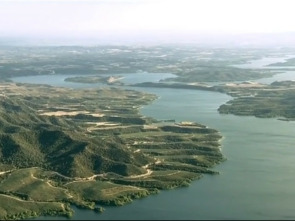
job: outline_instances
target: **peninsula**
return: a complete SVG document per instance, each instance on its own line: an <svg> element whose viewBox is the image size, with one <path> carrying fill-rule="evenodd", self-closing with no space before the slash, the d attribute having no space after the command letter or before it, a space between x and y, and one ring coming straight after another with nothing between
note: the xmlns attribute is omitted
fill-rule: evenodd
<svg viewBox="0 0 295 221"><path fill-rule="evenodd" d="M191 181L198 179L204 174L218 174L211 168L224 160L220 147L219 141L222 137L218 131L194 122L165 122L139 115L139 108L157 98L153 95L135 91L115 88L89 89L77 89L61 88L43 85L12 83L1 83L0 88L0 172L0 219L23 219L44 215L72 217L73 211L71 205L100 212L104 210L103 206L110 205L118 206L131 202L135 199L157 193L161 190L185 186L189 185Z"/></svg>
<svg viewBox="0 0 295 221"><path fill-rule="evenodd" d="M142 197L157 193L161 190L187 186L194 180L201 178L203 174L219 174L212 168L225 159L221 151L220 140L223 136L216 130L194 122L177 122L173 119L162 121L141 115L139 109L158 98L154 95L137 91L137 87L151 87L213 91L230 95L234 98L217 110L223 114L247 115L261 117L278 117L285 120L295 120L294 107L294 82L275 82L270 85L254 83L255 79L272 76L276 73L270 70L242 69L231 66L262 57L266 54L285 55L286 51L282 49L233 49L167 46L144 47L112 46L82 47L78 46L58 47L1 47L0 74L0 197L0 219L24 219L46 215L71 217L74 212L71 205L100 212L108 206L120 206ZM14 83L14 78L32 76L45 77L51 75L57 82L62 74L66 82L91 84L93 89L75 89L28 83ZM124 84L121 80L125 73L154 73L158 74L171 73L174 77L159 81Z"/></svg>

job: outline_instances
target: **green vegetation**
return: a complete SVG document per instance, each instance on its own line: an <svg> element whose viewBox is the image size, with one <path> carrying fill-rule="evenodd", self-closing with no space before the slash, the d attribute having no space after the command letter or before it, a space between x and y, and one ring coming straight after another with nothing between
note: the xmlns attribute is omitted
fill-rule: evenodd
<svg viewBox="0 0 295 221"><path fill-rule="evenodd" d="M179 83L163 82L157 83L149 82L146 82L142 83L133 84L130 86L139 87L152 87L165 88L182 89L186 89L201 90L216 91L216 88L212 86L206 85L208 84L194 83Z"/></svg>
<svg viewBox="0 0 295 221"><path fill-rule="evenodd" d="M35 217L42 215L55 216L62 216L71 217L73 213L72 209L70 208L69 204L65 203L57 202L37 202L33 201L23 200L17 197L5 194L0 194L0 216L1 220L8 220L25 219Z"/></svg>
<svg viewBox="0 0 295 221"><path fill-rule="evenodd" d="M194 122L164 122L143 116L139 114L140 106L145 105L154 100L156 96L131 90L123 90L116 88L110 88L77 90L40 85L1 83L0 88L0 172L0 192L3 199L10 198L10 204L0 204L0 219L22 219L34 216L49 215L62 215L70 217L73 212L68 205L75 205L81 208L94 210L99 213L105 209L95 204L120 206L146 196L156 193L160 190L188 186L190 182L201 177L203 173L216 174L211 168L225 159L220 152L220 134L215 130ZM7 206L15 204L15 209Z"/></svg>
<svg viewBox="0 0 295 221"><path fill-rule="evenodd" d="M221 82L236 81L240 81L252 79L257 79L265 77L272 76L273 74L270 70L260 70L242 69L229 66L225 66L224 64L216 65L215 67L214 62L204 64L196 62L198 64L190 68L184 68L181 72L177 72L178 78L176 79L170 79L170 81L184 82L188 83L195 82Z"/></svg>
<svg viewBox="0 0 295 221"><path fill-rule="evenodd" d="M224 114L246 115L267 118L278 118L283 117L284 120L295 120L295 85L294 81L284 81L282 82L274 82L270 85L261 85L261 87L245 87L237 85L236 87L228 86L223 87L223 90L230 94L236 98L219 107L219 112Z"/></svg>
<svg viewBox="0 0 295 221"><path fill-rule="evenodd" d="M93 84L98 83L111 84L115 84L119 85L123 83L119 82L119 81L121 78L122 77L117 77L109 76L111 77L95 76L80 76L76 77L69 77L65 79L65 81L72 82L82 83Z"/></svg>
<svg viewBox="0 0 295 221"><path fill-rule="evenodd" d="M148 190L139 188L135 186L120 185L110 182L95 180L89 181L79 181L68 183L65 186L72 192L86 200L89 201L95 202L101 205L113 205L117 206L119 205L123 205L127 203L132 202L133 199L138 198L144 197L150 194Z"/></svg>
<svg viewBox="0 0 295 221"><path fill-rule="evenodd" d="M233 49L209 48L173 45L173 46L130 47L126 46L71 47L37 47L29 48L15 47L1 48L0 75L0 202L0 219L23 219L45 215L63 215L68 217L72 215L71 205L101 213L107 205L119 206L129 203L136 199L155 194L162 190L188 186L193 180L200 179L203 174L219 174L211 168L225 160L221 152L219 140L223 137L215 130L194 122L175 122L174 120L160 121L140 115L139 108L157 98L153 95L130 90L124 90L113 86L121 86L120 74L141 72L154 73L172 73L178 77L156 83L146 82L129 86L146 87L165 87L216 91L230 94L235 98L219 108L220 113L229 113L241 115L252 115L260 117L284 117L288 119L295 119L294 106L294 82L274 82L271 86L254 84L247 82L212 86L208 83L240 81L274 75L270 70L259 70L241 69L231 66L260 58L267 53L279 55L285 52L280 49ZM67 77L66 81L85 83L101 83L112 87L96 89L70 89L39 85L14 83L9 79L17 76L40 75L46 74L80 75L75 77Z"/></svg>
<svg viewBox="0 0 295 221"><path fill-rule="evenodd" d="M67 81L72 82L87 83L106 83L107 79L107 77L94 76L82 77L78 76L80 77L69 77L64 80Z"/></svg>
<svg viewBox="0 0 295 221"><path fill-rule="evenodd" d="M268 70L255 70L241 69L231 66L233 64L241 64L253 59L257 59L268 53L282 54L286 52L279 49L253 49L241 48L237 49L221 48L207 48L190 45L185 46L175 45L157 45L148 47L144 46L131 47L129 46L112 46L82 47L77 46L59 47L33 47L29 48L23 47L2 47L0 53L1 59L0 64L1 78L7 80L12 77L18 76L55 74L76 75L80 75L73 78L68 78L67 81L90 83L109 83L105 76L118 75L125 73L135 73L143 71L150 73L171 73L177 75L177 79L167 79L168 82L175 81L184 83L201 82L214 82L237 81L256 79L274 74ZM91 77L84 78L86 75Z"/></svg>

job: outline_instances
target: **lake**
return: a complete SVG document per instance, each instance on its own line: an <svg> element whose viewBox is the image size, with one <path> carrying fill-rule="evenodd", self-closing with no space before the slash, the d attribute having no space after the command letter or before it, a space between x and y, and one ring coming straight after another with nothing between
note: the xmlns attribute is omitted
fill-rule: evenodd
<svg viewBox="0 0 295 221"><path fill-rule="evenodd" d="M220 175L206 175L201 179L192 183L190 187L160 192L159 194L135 201L131 204L121 207L107 207L104 213L98 215L92 211L76 209L76 212L72 219L77 220L157 220L236 219L256 219L271 220L286 219L295 220L295 187L295 122L280 121L275 119L264 119L252 117L245 117L230 115L220 115L216 109L231 98L224 94L207 91L162 88L135 88L139 90L157 94L159 99L141 109L142 114L159 119L174 119L178 121L195 121L219 130L224 137L222 141L222 150L227 160L214 168ZM54 82L55 76L47 76L47 81L34 83ZM24 77L31 83L37 77ZM42 217L42 219L54 219L54 217ZM65 81L62 86L68 86ZM84 85L90 88L94 85Z"/></svg>

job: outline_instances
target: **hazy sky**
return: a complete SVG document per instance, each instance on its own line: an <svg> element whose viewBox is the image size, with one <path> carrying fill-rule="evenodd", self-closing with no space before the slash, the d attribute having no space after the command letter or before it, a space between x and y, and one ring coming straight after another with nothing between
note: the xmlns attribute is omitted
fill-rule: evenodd
<svg viewBox="0 0 295 221"><path fill-rule="evenodd" d="M294 23L295 19L295 0L0 0L0 36L8 36L12 35L17 36L29 35L50 36L79 36L114 35L124 33L129 33L152 32L159 33L163 32L194 33L255 33L295 31L295 27Z"/></svg>

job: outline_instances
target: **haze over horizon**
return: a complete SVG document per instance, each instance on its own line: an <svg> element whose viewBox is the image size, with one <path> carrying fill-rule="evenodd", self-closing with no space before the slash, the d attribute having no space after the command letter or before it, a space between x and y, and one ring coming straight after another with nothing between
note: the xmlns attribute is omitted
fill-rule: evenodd
<svg viewBox="0 0 295 221"><path fill-rule="evenodd" d="M290 0L184 0L84 0L0 0L0 38L13 39L23 38L29 42L38 39L48 43L62 40L66 43L80 41L86 43L110 43L123 42L127 43L138 42L187 43L196 42L215 43L224 42L228 44L237 43L246 44L250 42L263 43L274 43L279 42L289 45L295 45L295 27L293 23L295 16L293 9L294 1Z"/></svg>

